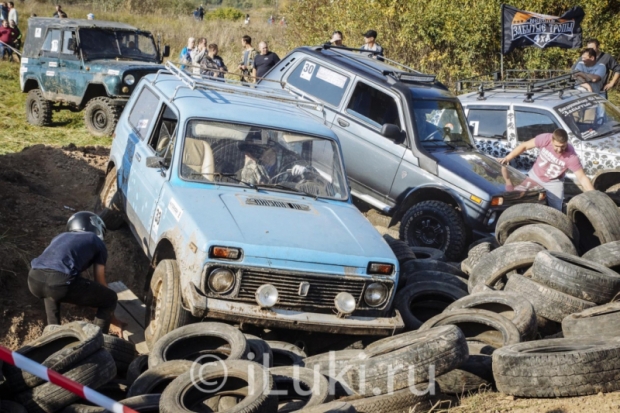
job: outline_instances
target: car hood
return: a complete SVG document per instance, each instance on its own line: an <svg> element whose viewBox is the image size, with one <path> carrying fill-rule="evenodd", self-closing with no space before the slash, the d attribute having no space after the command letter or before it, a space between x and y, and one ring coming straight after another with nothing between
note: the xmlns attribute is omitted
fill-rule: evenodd
<svg viewBox="0 0 620 413"><path fill-rule="evenodd" d="M480 152L466 150L452 150L448 151L437 151L432 153L439 163L440 168L439 175L443 178L464 190L475 195L480 196L475 189L479 189L492 196L519 191L540 191L544 189L531 181L525 182L528 177L513 168L500 165L496 160Z"/></svg>
<svg viewBox="0 0 620 413"><path fill-rule="evenodd" d="M217 191L217 196L210 195L200 200L192 190L193 201L182 204L185 216L191 217L193 228L199 229L206 241L205 250L214 245L220 245L244 248L244 256L266 258L276 260L309 262L363 268L364 272L370 260L397 264L393 252L381 236L353 205L343 202L337 203L284 194L248 191L243 194ZM188 199L189 194L179 194L179 199Z"/></svg>
<svg viewBox="0 0 620 413"><path fill-rule="evenodd" d="M132 61L120 60L119 61L108 59L98 59L96 60L86 61L85 64L90 67L90 71L95 73L99 71L117 71L120 73L130 70L142 70L146 69L154 72L160 69L165 69L164 65L158 63L141 61L136 60ZM119 74L117 73L107 73L109 74Z"/></svg>

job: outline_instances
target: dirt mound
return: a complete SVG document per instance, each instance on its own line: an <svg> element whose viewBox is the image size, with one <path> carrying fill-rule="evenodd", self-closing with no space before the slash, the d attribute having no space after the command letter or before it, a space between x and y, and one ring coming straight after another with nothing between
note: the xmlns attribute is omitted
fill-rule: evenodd
<svg viewBox="0 0 620 413"><path fill-rule="evenodd" d="M32 296L28 289L27 282L30 261L42 252L54 236L65 230L66 221L77 210L92 210L98 187L103 178L109 152L107 147L86 147L78 148L72 145L62 148L37 145L25 149L21 152L0 156L0 344L15 349L25 342L40 335L45 324L45 314L43 302ZM135 291L141 291L149 263L128 229L124 228L115 232L109 232L106 239L109 255L106 273L108 282L121 280ZM85 309L66 304L62 308L63 323L75 319L92 318L95 310ZM93 279L91 273L83 276Z"/></svg>

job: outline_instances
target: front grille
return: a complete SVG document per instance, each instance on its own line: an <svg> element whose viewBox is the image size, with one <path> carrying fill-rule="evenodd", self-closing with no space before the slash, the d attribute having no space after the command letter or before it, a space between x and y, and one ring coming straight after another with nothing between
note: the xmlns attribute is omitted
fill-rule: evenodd
<svg viewBox="0 0 620 413"><path fill-rule="evenodd" d="M238 296L238 300L255 302L255 292L261 285L272 284L278 289L279 295L278 307L299 307L333 309L335 296L341 292L349 292L360 305L365 284L365 279L349 279L342 277L337 277L301 274L277 274L252 271L244 271L241 277L241 282ZM299 288L302 281L310 284L307 296L299 296Z"/></svg>

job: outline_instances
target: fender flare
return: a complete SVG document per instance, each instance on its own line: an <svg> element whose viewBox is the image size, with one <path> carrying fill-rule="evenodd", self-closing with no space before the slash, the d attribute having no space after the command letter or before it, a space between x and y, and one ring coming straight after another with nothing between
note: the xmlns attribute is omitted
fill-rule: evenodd
<svg viewBox="0 0 620 413"><path fill-rule="evenodd" d="M395 225L410 208L417 203L423 200L436 200L444 202L459 208L461 216L466 226L468 222L466 214L465 204L461 196L454 190L445 186L434 184L425 184L411 189L404 195L392 214L392 219L389 225ZM427 199L419 199L425 193L432 193L431 197Z"/></svg>

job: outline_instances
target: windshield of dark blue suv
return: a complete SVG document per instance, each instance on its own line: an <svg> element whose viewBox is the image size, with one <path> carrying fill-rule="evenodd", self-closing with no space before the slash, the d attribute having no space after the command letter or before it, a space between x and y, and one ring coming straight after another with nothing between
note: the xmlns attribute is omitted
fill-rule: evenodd
<svg viewBox="0 0 620 413"><path fill-rule="evenodd" d="M464 144L473 147L473 146L462 107L458 101L432 100L414 100L412 109L414 121L419 143L423 146L428 148L438 146L451 146Z"/></svg>
<svg viewBox="0 0 620 413"><path fill-rule="evenodd" d="M127 30L120 30L96 28L90 29L79 29L80 48L85 60L104 59L135 60L139 60L158 63L158 53L152 36L139 32Z"/></svg>
<svg viewBox="0 0 620 413"><path fill-rule="evenodd" d="M589 140L620 132L620 110L604 98L597 95L590 95L557 107L556 110L574 134L578 137L585 140Z"/></svg>
<svg viewBox="0 0 620 413"><path fill-rule="evenodd" d="M187 125L183 146L183 153L180 174L183 179L208 183L216 183L291 192L338 200L348 200L347 185L337 145L333 140L281 130L268 129L256 126L223 123L204 120L190 120Z"/></svg>

